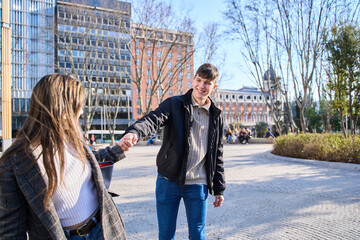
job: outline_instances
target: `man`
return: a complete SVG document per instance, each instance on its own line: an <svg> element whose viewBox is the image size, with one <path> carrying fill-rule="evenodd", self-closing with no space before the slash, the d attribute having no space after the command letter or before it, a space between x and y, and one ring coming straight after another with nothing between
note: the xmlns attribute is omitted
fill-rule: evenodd
<svg viewBox="0 0 360 240"><path fill-rule="evenodd" d="M159 239L174 239L175 235L177 214L181 198L184 200L188 222L190 239L205 239L205 229L208 192L215 195L214 207L220 207L224 200L223 193L226 188L223 164L223 125L220 111L208 96L217 88L218 69L210 64L203 64L197 71L192 83L192 88L186 94L169 98L160 104L158 108L142 118L127 129L123 138L135 144L138 139L154 134L164 127L163 143L157 157L158 178L156 184L156 200L159 234Z"/></svg>

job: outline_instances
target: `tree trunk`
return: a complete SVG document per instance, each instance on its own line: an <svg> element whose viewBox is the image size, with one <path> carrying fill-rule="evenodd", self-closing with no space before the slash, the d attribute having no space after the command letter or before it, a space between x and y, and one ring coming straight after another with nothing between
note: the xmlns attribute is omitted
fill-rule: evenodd
<svg viewBox="0 0 360 240"><path fill-rule="evenodd" d="M347 137L346 128L344 122L343 116L343 112L341 108L339 110L340 118L340 122L343 134L346 139Z"/></svg>

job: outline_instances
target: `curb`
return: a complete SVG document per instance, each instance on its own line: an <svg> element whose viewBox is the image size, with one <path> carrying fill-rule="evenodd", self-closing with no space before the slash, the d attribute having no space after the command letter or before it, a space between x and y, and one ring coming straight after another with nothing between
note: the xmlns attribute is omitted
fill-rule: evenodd
<svg viewBox="0 0 360 240"><path fill-rule="evenodd" d="M263 154L268 158L278 160L280 160L305 164L313 165L321 167L325 167L330 168L347 170L360 172L360 164L346 163L335 162L331 162L315 160L311 160L295 158L285 157L277 155L271 153L271 149Z"/></svg>

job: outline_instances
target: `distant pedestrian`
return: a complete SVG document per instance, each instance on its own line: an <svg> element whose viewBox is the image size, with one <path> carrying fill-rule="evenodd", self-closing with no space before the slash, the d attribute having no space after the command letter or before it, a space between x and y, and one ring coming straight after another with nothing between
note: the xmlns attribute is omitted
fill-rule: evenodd
<svg viewBox="0 0 360 240"><path fill-rule="evenodd" d="M90 148L93 150L97 150L95 149L96 141L95 136L92 134L90 138L90 142L89 140L90 144Z"/></svg>
<svg viewBox="0 0 360 240"><path fill-rule="evenodd" d="M275 138L273 139L277 138L271 133L271 129L269 127L265 135L265 138L270 138L268 139Z"/></svg>
<svg viewBox="0 0 360 240"><path fill-rule="evenodd" d="M226 138L227 142L231 144L232 142L232 130L229 128L227 131L225 137L226 135Z"/></svg>
<svg viewBox="0 0 360 240"><path fill-rule="evenodd" d="M280 136L280 132L279 129L276 129L274 133L274 137L276 138Z"/></svg>

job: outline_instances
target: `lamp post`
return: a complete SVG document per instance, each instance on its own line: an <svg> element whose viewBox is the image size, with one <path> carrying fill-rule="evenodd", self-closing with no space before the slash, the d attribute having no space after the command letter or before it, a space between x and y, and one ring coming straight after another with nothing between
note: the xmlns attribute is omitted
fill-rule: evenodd
<svg viewBox="0 0 360 240"><path fill-rule="evenodd" d="M1 36L1 64L2 70L1 74L2 80L2 111L1 119L2 121L2 149L3 153L12 143L12 139L11 106L11 39L10 16L10 0L3 0L2 3L2 13Z"/></svg>

